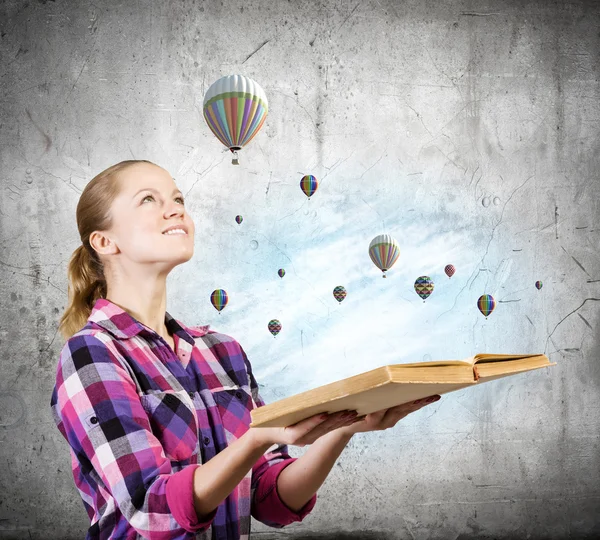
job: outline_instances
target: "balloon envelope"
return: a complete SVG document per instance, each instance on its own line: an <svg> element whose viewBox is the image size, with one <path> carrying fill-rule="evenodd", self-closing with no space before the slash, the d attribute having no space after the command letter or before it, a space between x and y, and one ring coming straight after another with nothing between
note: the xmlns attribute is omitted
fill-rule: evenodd
<svg viewBox="0 0 600 540"><path fill-rule="evenodd" d="M539 280L535 282L535 285L538 290L540 290L541 289L543 285L542 281L539 281Z"/></svg>
<svg viewBox="0 0 600 540"><path fill-rule="evenodd" d="M445 266L445 271L446 275L450 278L454 275L455 271L455 267L451 264L449 264Z"/></svg>
<svg viewBox="0 0 600 540"><path fill-rule="evenodd" d="M285 270L282 268L281 267L278 271L278 274L280 278L283 278L285 274Z"/></svg>
<svg viewBox="0 0 600 540"><path fill-rule="evenodd" d="M336 300L340 303L344 300L347 294L347 293L346 289L342 286L336 286L333 291L333 295Z"/></svg>
<svg viewBox="0 0 600 540"><path fill-rule="evenodd" d="M219 312L227 305L228 301L228 295L226 291L222 289L218 289L211 292L210 300L212 304Z"/></svg>
<svg viewBox="0 0 600 540"><path fill-rule="evenodd" d="M241 224L243 221L243 217L241 215L237 215L235 218L235 221L239 224Z"/></svg>
<svg viewBox="0 0 600 540"><path fill-rule="evenodd" d="M311 175L306 175L302 177L300 183L300 187L304 194L309 198L314 194L318 187L318 182L315 176Z"/></svg>
<svg viewBox="0 0 600 540"><path fill-rule="evenodd" d="M434 284L429 276L419 276L415 282L414 287L417 294L425 301L430 295L434 289Z"/></svg>
<svg viewBox="0 0 600 540"><path fill-rule="evenodd" d="M240 150L251 141L261 128L265 121L268 110L268 102L265 92L256 81L241 75L231 75L220 78L209 87L204 97L203 108L203 115L210 129L220 142L232 151Z"/></svg>
<svg viewBox="0 0 600 540"><path fill-rule="evenodd" d="M486 317L491 314L494 309L496 304L495 300L492 296L488 294L484 294L477 300L477 305L481 313Z"/></svg>
<svg viewBox="0 0 600 540"><path fill-rule="evenodd" d="M372 261L377 267L383 271L383 277L386 277L385 272L392 267L398 258L400 253L400 249L398 244L394 238L387 234L383 234L374 238L369 245L369 254Z"/></svg>
<svg viewBox="0 0 600 540"><path fill-rule="evenodd" d="M279 320L275 319L272 319L268 324L268 330L273 334L271 335L275 336L281 331L282 327L282 326Z"/></svg>

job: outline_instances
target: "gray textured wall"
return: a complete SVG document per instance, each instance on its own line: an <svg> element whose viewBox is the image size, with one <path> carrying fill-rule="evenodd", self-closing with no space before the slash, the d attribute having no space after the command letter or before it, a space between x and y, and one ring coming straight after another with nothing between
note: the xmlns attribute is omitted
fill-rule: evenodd
<svg viewBox="0 0 600 540"><path fill-rule="evenodd" d="M83 538L88 522L72 480L67 449L50 416L49 402L61 340L56 326L67 296L66 263L79 241L74 214L80 191L95 174L121 159L148 158L169 170L186 195L197 230L195 259L172 272L167 310L190 325L208 323L235 336L251 354L267 401L389 360L417 335L414 357L464 357L475 352L546 352L558 366L449 395L387 432L356 436L334 469L311 516L279 533L255 523L257 538L391 538L600 538L600 374L599 77L600 10L596 2L424 1L210 1L40 2L2 1L0 8L0 151L1 155L0 252L0 539ZM201 118L202 95L212 81L236 72L258 80L269 97L270 111L265 128L242 154L242 165L235 169ZM338 275L340 258L358 244L362 253L384 224L400 237L402 253L395 276L399 303L385 301L382 281L368 260L351 275ZM277 342L265 330L279 285L261 288L265 262L294 268L285 278L303 278L308 305L294 303ZM444 265L450 253L459 266L453 288L440 289L425 312L410 287L416 276ZM218 321L206 295L222 284L239 297ZM322 178L321 197L297 204L299 171ZM323 308L339 278L354 287L336 313ZM492 289L499 304L487 322L473 308L477 296ZM239 211L247 216L244 230L231 223ZM314 361L330 368L316 372L302 363ZM324 350L335 351L329 364L321 362ZM246 249L252 238L259 238L261 249ZM315 255L329 249L335 262ZM532 287L536 278L545 281L541 292ZM420 245L415 238L420 230L428 232ZM380 330L395 319L397 329ZM485 196L499 203L483 206Z"/></svg>

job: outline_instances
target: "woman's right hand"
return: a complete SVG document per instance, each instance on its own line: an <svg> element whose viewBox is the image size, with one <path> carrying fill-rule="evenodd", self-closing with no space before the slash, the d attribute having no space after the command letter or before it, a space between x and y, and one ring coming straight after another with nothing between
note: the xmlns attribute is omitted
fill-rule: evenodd
<svg viewBox="0 0 600 540"><path fill-rule="evenodd" d="M286 444L301 447L314 443L320 437L332 431L341 427L350 425L356 421L357 415L356 411L342 411L337 413L327 414L327 413L315 415L297 423L287 427L250 427L249 429L259 445Z"/></svg>

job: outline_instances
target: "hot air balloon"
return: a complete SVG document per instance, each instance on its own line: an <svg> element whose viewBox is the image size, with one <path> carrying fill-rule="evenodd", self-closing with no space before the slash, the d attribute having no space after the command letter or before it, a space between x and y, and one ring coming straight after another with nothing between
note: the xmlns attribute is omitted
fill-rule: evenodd
<svg viewBox="0 0 600 540"><path fill-rule="evenodd" d="M278 270L278 274L280 278L283 278L285 274L285 269L281 268Z"/></svg>
<svg viewBox="0 0 600 540"><path fill-rule="evenodd" d="M539 280L535 282L535 285L538 290L540 290L541 289L543 285L542 281L539 281Z"/></svg>
<svg viewBox="0 0 600 540"><path fill-rule="evenodd" d="M385 272L392 267L398 258L400 253L399 245L394 238L387 234L383 234L374 238L369 245L369 254L371 259L376 266L382 270L383 274L383 278L387 278Z"/></svg>
<svg viewBox="0 0 600 540"><path fill-rule="evenodd" d="M446 275L450 278L454 275L455 271L455 267L451 264L447 264L449 265L446 265L444 270L445 270Z"/></svg>
<svg viewBox="0 0 600 540"><path fill-rule="evenodd" d="M415 292L425 301L430 295L434 289L434 284L429 276L421 276L417 278L414 284Z"/></svg>
<svg viewBox="0 0 600 540"><path fill-rule="evenodd" d="M347 293L346 289L342 286L336 286L333 290L333 295L336 300L340 303L346 298Z"/></svg>
<svg viewBox="0 0 600 540"><path fill-rule="evenodd" d="M318 182L315 176L311 175L306 175L302 177L300 183L300 187L303 192L308 198L310 201L310 197L314 194L318 187Z"/></svg>
<svg viewBox="0 0 600 540"><path fill-rule="evenodd" d="M485 294L478 298L477 304L478 308L483 315L487 318L491 314L495 307L495 300L490 294Z"/></svg>
<svg viewBox="0 0 600 540"><path fill-rule="evenodd" d="M216 289L211 293L210 300L212 304L220 313L225 306L227 305L228 301L228 295L226 291L222 289Z"/></svg>
<svg viewBox="0 0 600 540"><path fill-rule="evenodd" d="M235 220L237 224L241 224L243 221L243 217L241 215L237 215L235 218Z"/></svg>
<svg viewBox="0 0 600 540"><path fill-rule="evenodd" d="M282 326L279 320L275 319L272 319L268 324L268 329L272 334L274 337L281 331L282 327Z"/></svg>
<svg viewBox="0 0 600 540"><path fill-rule="evenodd" d="M209 87L204 97L203 108L203 115L209 127L213 133L233 154L232 164L239 164L237 152L249 143L259 131L264 123L268 112L268 102L265 92L256 81L241 75L231 75L220 78Z"/></svg>

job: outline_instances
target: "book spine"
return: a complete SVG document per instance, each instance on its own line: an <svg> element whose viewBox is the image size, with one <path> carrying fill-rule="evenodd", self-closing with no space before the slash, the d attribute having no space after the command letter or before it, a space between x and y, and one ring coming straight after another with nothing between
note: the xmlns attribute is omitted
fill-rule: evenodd
<svg viewBox="0 0 600 540"><path fill-rule="evenodd" d="M480 377L479 376L478 369L477 371L477 366L474 365L473 368L474 377L475 381L478 381Z"/></svg>

